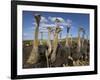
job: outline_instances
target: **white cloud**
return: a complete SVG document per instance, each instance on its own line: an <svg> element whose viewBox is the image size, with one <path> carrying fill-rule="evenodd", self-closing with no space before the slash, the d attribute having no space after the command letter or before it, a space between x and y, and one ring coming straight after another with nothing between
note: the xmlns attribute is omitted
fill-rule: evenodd
<svg viewBox="0 0 100 80"><path fill-rule="evenodd" d="M41 27L40 26L39 31L43 31L41 32L46 31L47 31L47 28L43 28Z"/></svg>
<svg viewBox="0 0 100 80"><path fill-rule="evenodd" d="M68 26L72 27L72 20L68 19L67 18L66 22L60 24L64 26Z"/></svg>
<svg viewBox="0 0 100 80"><path fill-rule="evenodd" d="M41 16L40 24L44 24L48 22L48 20L43 16ZM32 26L36 26L36 22L32 23L34 25Z"/></svg>
<svg viewBox="0 0 100 80"><path fill-rule="evenodd" d="M45 29L45 30L40 29L39 32L42 32L47 33L49 31Z"/></svg>
<svg viewBox="0 0 100 80"><path fill-rule="evenodd" d="M35 21L33 24L32 22L33 26L37 26L36 25Z"/></svg>
<svg viewBox="0 0 100 80"><path fill-rule="evenodd" d="M65 27L61 26L59 27L62 29Z"/></svg>
<svg viewBox="0 0 100 80"><path fill-rule="evenodd" d="M47 23L48 21L45 17L41 16L41 18L40 22L43 23Z"/></svg>
<svg viewBox="0 0 100 80"><path fill-rule="evenodd" d="M27 33L23 33L23 36L28 36L28 34Z"/></svg>
<svg viewBox="0 0 100 80"><path fill-rule="evenodd" d="M53 17L49 16L48 19L53 22L55 22L56 19L58 19L62 22L65 22L63 18L61 17Z"/></svg>
<svg viewBox="0 0 100 80"><path fill-rule="evenodd" d="M66 24L67 26L71 26L72 24L72 20L68 19L67 18Z"/></svg>
<svg viewBox="0 0 100 80"><path fill-rule="evenodd" d="M30 29L34 30L35 27L32 26Z"/></svg>
<svg viewBox="0 0 100 80"><path fill-rule="evenodd" d="M56 24L45 24L39 27L40 32L41 30L48 31L47 28L48 27L52 27L54 30L56 26L54 25ZM65 27L63 26L58 26L62 29Z"/></svg>
<svg viewBox="0 0 100 80"><path fill-rule="evenodd" d="M68 25L64 22L64 23L61 24L64 26Z"/></svg>
<svg viewBox="0 0 100 80"><path fill-rule="evenodd" d="M40 29L46 29L47 31L47 27L50 27L55 28L55 24L41 24L39 28Z"/></svg>
<svg viewBox="0 0 100 80"><path fill-rule="evenodd" d="M52 24L41 24L39 28L40 33L41 31L44 32L48 32L47 27L54 27L56 25Z"/></svg>
<svg viewBox="0 0 100 80"><path fill-rule="evenodd" d="M40 27L54 27L56 25L54 24L44 24Z"/></svg>

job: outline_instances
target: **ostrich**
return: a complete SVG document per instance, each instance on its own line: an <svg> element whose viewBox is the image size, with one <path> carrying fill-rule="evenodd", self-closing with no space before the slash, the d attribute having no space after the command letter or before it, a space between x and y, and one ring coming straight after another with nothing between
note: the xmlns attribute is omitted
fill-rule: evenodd
<svg viewBox="0 0 100 80"><path fill-rule="evenodd" d="M80 51L84 50L84 41L85 39L84 38L85 32L84 28L80 27L79 32L79 44L80 42L79 48L80 48L79 52L82 52ZM82 38L80 40L80 35L82 32Z"/></svg>
<svg viewBox="0 0 100 80"><path fill-rule="evenodd" d="M69 43L68 45L69 39L69 32L71 28L71 21L69 20L67 20L67 27L66 25L67 29L67 33L66 38L66 42L65 46L68 47L69 47Z"/></svg>
<svg viewBox="0 0 100 80"><path fill-rule="evenodd" d="M51 63L53 63L56 59L56 54L58 43L58 34L59 34L61 30L60 26L59 28L60 21L57 17L55 20L56 25L54 37L53 44L53 51L51 55Z"/></svg>
<svg viewBox="0 0 100 80"><path fill-rule="evenodd" d="M66 40L65 47L67 48L67 52L69 52L65 54L69 54L69 57L68 57L71 61L72 59L70 51L70 46L69 41L69 37L71 26L72 21L68 19L67 21L67 25L66 28L67 26L67 31Z"/></svg>
<svg viewBox="0 0 100 80"><path fill-rule="evenodd" d="M82 38L82 51L81 52L83 57L83 61L84 61L88 60L89 56L88 51L88 36L86 41L85 38L86 33L84 28L83 30L82 33L83 31Z"/></svg>
<svg viewBox="0 0 100 80"><path fill-rule="evenodd" d="M55 34L53 42L53 52L51 54L51 63L53 63L56 59L56 53L58 45L58 35L61 30L61 28L57 27L56 26L55 33Z"/></svg>
<svg viewBox="0 0 100 80"><path fill-rule="evenodd" d="M51 65L56 66L62 66L64 64L68 64L70 66L74 65L72 64L73 62L72 63L72 58L69 54L71 53L69 52L67 51L69 51L68 48L69 48L68 41L69 32L71 25L71 23L67 24L67 34L68 32L67 36L68 34L66 41L65 47L63 47L63 46L59 48L58 43L58 35L62 30L59 25L60 22L59 19L56 19L57 26L55 30L55 33L53 47L53 53L51 55L51 63L54 63ZM60 61L59 62L59 60L60 60Z"/></svg>
<svg viewBox="0 0 100 80"><path fill-rule="evenodd" d="M89 62L89 39L87 34L86 36L86 40L87 38L86 42L85 47L86 45L86 53L85 60L87 60ZM88 64L89 64L90 63L88 63Z"/></svg>
<svg viewBox="0 0 100 80"><path fill-rule="evenodd" d="M47 42L48 50L46 50L45 57L46 55L47 67L51 66L49 64L49 58L48 57L50 56L52 48L51 41L51 36L52 28L51 27L47 27L48 33L48 38Z"/></svg>
<svg viewBox="0 0 100 80"><path fill-rule="evenodd" d="M84 47L84 43L85 37L85 30L83 28L82 40L82 47Z"/></svg>
<svg viewBox="0 0 100 80"><path fill-rule="evenodd" d="M76 55L74 52L72 55L74 62L73 60L74 65L80 65L81 64L79 60L83 57L82 56L81 49L82 51L81 47L82 49L81 38L81 33L83 32L83 28L81 27L79 27L78 30L78 37L77 44Z"/></svg>
<svg viewBox="0 0 100 80"><path fill-rule="evenodd" d="M79 27L78 34L78 45L77 49L78 47L78 52L80 52L81 46L81 37L80 39L81 35L80 35L83 30L83 28L81 27Z"/></svg>
<svg viewBox="0 0 100 80"><path fill-rule="evenodd" d="M68 65L72 65L70 66L74 65L72 64L73 60L73 57L72 59L70 48L71 48L71 44L68 43L72 41L72 37L70 41L69 39L71 26L72 21L68 19L67 21L67 27L66 25L67 29L66 41L65 46L67 50L66 55L70 55L68 57Z"/></svg>
<svg viewBox="0 0 100 80"><path fill-rule="evenodd" d="M85 37L84 39L85 34L85 30L83 28L82 30L82 43L80 44L82 44L81 48L82 58L83 56L82 60L85 61L86 53L86 49L84 41L85 41Z"/></svg>
<svg viewBox="0 0 100 80"><path fill-rule="evenodd" d="M81 28L82 35L81 48L80 54L81 52L80 56L81 55L82 62L83 61L83 65L86 65L86 63L84 63L87 59L87 56L89 58L87 55L87 47L88 49L87 44L89 43L86 42L85 44L85 33L86 35L85 30L84 28Z"/></svg>
<svg viewBox="0 0 100 80"><path fill-rule="evenodd" d="M51 34L53 29L51 28L53 27L47 27L48 31L48 38L47 42L48 46L48 57L50 54L52 49L51 40Z"/></svg>
<svg viewBox="0 0 100 80"><path fill-rule="evenodd" d="M34 18L35 18L36 23L34 36L33 47L33 48L27 61L28 64L33 64L37 63L39 57L38 50L38 40L39 26L41 18L41 15L37 14L36 14Z"/></svg>

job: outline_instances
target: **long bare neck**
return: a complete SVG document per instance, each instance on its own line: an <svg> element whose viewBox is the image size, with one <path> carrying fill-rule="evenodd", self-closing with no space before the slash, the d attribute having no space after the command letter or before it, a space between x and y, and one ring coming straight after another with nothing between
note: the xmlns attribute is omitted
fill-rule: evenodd
<svg viewBox="0 0 100 80"><path fill-rule="evenodd" d="M53 41L54 48L56 48L58 43L58 33L55 33L54 42Z"/></svg>
<svg viewBox="0 0 100 80"><path fill-rule="evenodd" d="M69 38L69 33L67 33L66 40L66 44L64 45L68 47L70 45L68 44Z"/></svg>
<svg viewBox="0 0 100 80"><path fill-rule="evenodd" d="M78 33L78 43L77 41L78 47L77 48L79 53L80 51L81 44L80 37L80 30Z"/></svg>
<svg viewBox="0 0 100 80"><path fill-rule="evenodd" d="M39 26L36 26L34 36L34 47L38 47L38 38Z"/></svg>

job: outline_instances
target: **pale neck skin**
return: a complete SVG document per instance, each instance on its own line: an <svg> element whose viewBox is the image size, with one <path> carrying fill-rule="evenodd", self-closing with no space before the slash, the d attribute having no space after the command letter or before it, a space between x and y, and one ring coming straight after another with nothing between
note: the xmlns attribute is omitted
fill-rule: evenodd
<svg viewBox="0 0 100 80"><path fill-rule="evenodd" d="M47 40L48 48L48 57L51 53L52 48L51 43L51 28L48 28L48 42Z"/></svg>
<svg viewBox="0 0 100 80"><path fill-rule="evenodd" d="M68 40L69 42L69 32L71 27L67 27L67 33L66 38L66 42L65 46L68 47L69 47Z"/></svg>
<svg viewBox="0 0 100 80"><path fill-rule="evenodd" d="M38 60L39 56L38 51L38 47L39 43L38 45L38 39L39 27L41 17L42 16L38 15L36 16L35 17L36 24L35 28L34 39L33 44L33 48L27 61L27 63L31 64L35 64Z"/></svg>

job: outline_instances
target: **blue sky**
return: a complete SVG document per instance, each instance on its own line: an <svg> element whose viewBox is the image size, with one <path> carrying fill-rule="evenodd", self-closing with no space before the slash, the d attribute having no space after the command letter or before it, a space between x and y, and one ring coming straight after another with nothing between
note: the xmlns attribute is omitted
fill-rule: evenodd
<svg viewBox="0 0 100 80"><path fill-rule="evenodd" d="M34 38L34 34L35 22L34 15L36 14L40 14L41 16L40 28L40 32L43 31L47 32L47 30L42 28L45 26L46 27L50 26L53 27L55 26L55 21L54 23L55 18L57 18L61 21L60 24L59 24L62 29L62 38L65 38L66 36L66 29L67 31L66 27L68 23L68 20L70 25L71 23L70 35L71 33L73 37L77 37L78 35L78 27L81 26L85 29L86 33L89 37L90 34L88 33L90 32L89 29L89 25L90 27L89 22L89 14L75 13L68 13L52 12L43 12L27 11L23 11L23 32L22 34L23 40L33 40ZM46 33L43 34L43 39L47 39L48 38L48 34ZM39 33L39 35L39 40L41 37Z"/></svg>

